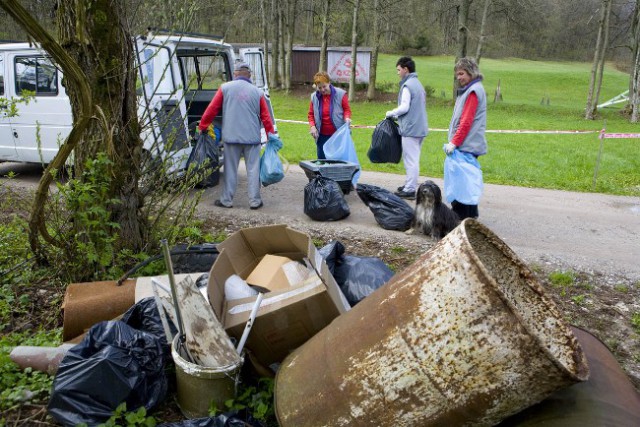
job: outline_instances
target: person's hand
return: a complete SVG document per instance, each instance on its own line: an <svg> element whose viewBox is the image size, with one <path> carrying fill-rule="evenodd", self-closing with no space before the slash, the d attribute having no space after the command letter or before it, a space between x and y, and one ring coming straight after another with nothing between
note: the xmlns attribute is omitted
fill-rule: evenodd
<svg viewBox="0 0 640 427"><path fill-rule="evenodd" d="M385 115L385 118L394 118L394 116L393 111L387 111Z"/></svg>
<svg viewBox="0 0 640 427"><path fill-rule="evenodd" d="M313 138L316 139L318 138L318 131L316 127L314 126L310 128L310 133Z"/></svg>
<svg viewBox="0 0 640 427"><path fill-rule="evenodd" d="M452 154L453 152L457 147L457 146L450 142L446 144L443 147L444 152L448 155Z"/></svg>
<svg viewBox="0 0 640 427"><path fill-rule="evenodd" d="M350 129L351 125L351 120L352 119L349 118L345 119L345 123L347 124Z"/></svg>

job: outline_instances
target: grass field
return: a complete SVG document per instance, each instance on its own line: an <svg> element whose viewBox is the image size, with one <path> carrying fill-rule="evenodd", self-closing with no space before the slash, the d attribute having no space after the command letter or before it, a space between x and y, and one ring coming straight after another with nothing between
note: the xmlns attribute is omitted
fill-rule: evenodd
<svg viewBox="0 0 640 427"><path fill-rule="evenodd" d="M602 109L597 120L590 121L583 118L591 65L587 63L530 61L517 59L482 59L481 69L485 77L484 84L489 101L487 140L490 152L479 159L483 169L485 182L489 183L626 195L640 195L640 139L606 139L599 168L596 189L592 185L600 143L597 132L606 124L607 132L640 132L640 125L629 123L618 107ZM428 112L430 132L423 145L421 161L421 176L442 177L444 156L442 146L446 142L446 132L438 130L447 128L452 110L453 57L414 57L422 84L433 88L433 96L428 99ZM373 126L383 119L386 111L395 107L398 78L395 71L396 55L381 55L378 65L378 87L393 92L388 101L356 101L352 103L353 125ZM315 159L315 146L305 124L278 122L278 128L285 145L281 153L295 168L299 160ZM273 91L271 95L277 119L306 121L309 102L308 94L300 91L288 93ZM403 164L371 164L365 156L371 140L372 129L353 128L352 134L362 169L404 174ZM626 90L629 75L607 66L600 98L600 103ZM563 134L495 133L496 130L570 130L592 131L587 134ZM499 79L503 101L494 104L493 98Z"/></svg>

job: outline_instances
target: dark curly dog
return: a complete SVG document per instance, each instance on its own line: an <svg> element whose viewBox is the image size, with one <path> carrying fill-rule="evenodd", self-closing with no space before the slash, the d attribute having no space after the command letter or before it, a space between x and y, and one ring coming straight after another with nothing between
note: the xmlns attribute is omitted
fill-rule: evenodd
<svg viewBox="0 0 640 427"><path fill-rule="evenodd" d="M436 239L441 239L460 223L459 217L447 205L442 202L442 195L439 186L429 179L419 186L416 195L416 204L412 224L412 228L408 231L409 235L415 231L421 231L424 235L429 235Z"/></svg>

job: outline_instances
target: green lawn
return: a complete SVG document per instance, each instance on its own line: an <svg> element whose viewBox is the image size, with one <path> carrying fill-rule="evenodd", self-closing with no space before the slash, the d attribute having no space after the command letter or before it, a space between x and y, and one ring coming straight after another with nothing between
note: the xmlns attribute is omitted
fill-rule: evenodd
<svg viewBox="0 0 640 427"><path fill-rule="evenodd" d="M640 125L630 123L620 113L619 107L603 109L596 121L583 120L591 65L587 63L530 61L517 59L492 60L483 58L480 68L485 76L484 84L489 98L488 131L489 154L480 158L485 182L490 183L591 192L596 161L600 144L597 133L605 124L608 132L640 132ZM421 174L430 177L442 177L444 156L442 146L446 141L446 133L437 129L447 129L452 110L452 75L453 57L416 57L417 70L422 83L433 88L433 96L428 99L429 126L432 130L422 147ZM640 196L640 139L605 139L595 192ZM294 167L300 160L315 159L315 146L305 124L278 122L278 129L285 145L281 153ZM309 102L308 95L294 95L274 90L271 95L277 119L306 121ZM373 126L383 119L386 111L395 107L395 101L375 102L357 101L352 103L353 125ZM352 132L362 169L404 174L403 164L371 164L365 155L371 140L372 129L354 128ZM626 90L629 75L607 66L600 99L600 103ZM395 70L396 55L381 55L378 66L378 87L396 92L398 79ZM515 134L490 132L496 130L586 130L595 132L588 134ZM491 102L499 79L504 101L497 103Z"/></svg>

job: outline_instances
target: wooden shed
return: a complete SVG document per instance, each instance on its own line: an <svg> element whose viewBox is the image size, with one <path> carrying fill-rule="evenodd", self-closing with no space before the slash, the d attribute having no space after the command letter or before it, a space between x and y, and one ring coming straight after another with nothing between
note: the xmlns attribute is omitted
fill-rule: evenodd
<svg viewBox="0 0 640 427"><path fill-rule="evenodd" d="M308 84L312 83L314 74L318 71L320 55L320 47L314 46L304 46L298 45L293 47L291 66L291 83L296 84ZM331 78L332 82L344 83L348 83L350 79L351 69L351 47L328 47L327 52L327 71ZM357 53L356 74L356 83L369 83L369 73L372 48L366 47L358 47ZM240 48L255 47L262 48L263 46L258 43L234 43L234 48ZM271 49L271 45L269 48L269 63L272 64Z"/></svg>
<svg viewBox="0 0 640 427"><path fill-rule="evenodd" d="M311 83L313 79L313 75L318 71L320 55L320 47L293 46L291 66L291 83ZM327 52L327 70L333 82L348 83L350 79L351 71L351 47L328 47ZM372 48L359 47L357 51L356 74L356 82L369 84L369 72Z"/></svg>

